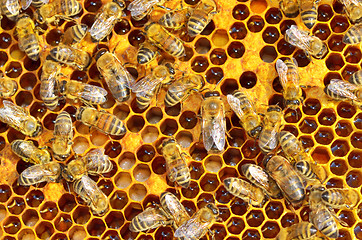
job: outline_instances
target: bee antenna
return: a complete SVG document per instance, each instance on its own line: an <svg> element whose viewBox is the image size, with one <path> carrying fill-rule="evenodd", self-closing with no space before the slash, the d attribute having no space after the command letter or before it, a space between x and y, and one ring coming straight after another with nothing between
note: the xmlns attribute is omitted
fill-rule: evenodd
<svg viewBox="0 0 362 240"><path fill-rule="evenodd" d="M218 81L214 87L213 91L215 91L215 90L222 81L221 79L220 81Z"/></svg>

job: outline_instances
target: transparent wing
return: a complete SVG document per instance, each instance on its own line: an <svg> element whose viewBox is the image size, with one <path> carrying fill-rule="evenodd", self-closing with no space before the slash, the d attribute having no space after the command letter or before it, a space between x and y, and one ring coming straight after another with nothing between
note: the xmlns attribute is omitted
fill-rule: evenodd
<svg viewBox="0 0 362 240"><path fill-rule="evenodd" d="M285 89L287 82L287 74L288 68L286 64L280 59L278 59L276 63L276 69L278 73L280 82L283 88L284 89Z"/></svg>
<svg viewBox="0 0 362 240"><path fill-rule="evenodd" d="M357 86L348 82L338 79L332 79L330 82L329 86L328 84L328 89L339 96L347 98L354 100L357 100L357 96L351 91L356 90Z"/></svg>
<svg viewBox="0 0 362 240"><path fill-rule="evenodd" d="M245 112L243 109L247 109L247 110L254 109L254 107L250 101L247 102L249 103L244 103L243 106L243 108L241 106L240 100L236 97L230 94L227 95L227 100L230 106L235 113L239 118L240 119L242 119L242 116L244 116Z"/></svg>
<svg viewBox="0 0 362 240"><path fill-rule="evenodd" d="M194 216L194 217L190 219L183 224L175 231L174 236L182 239L197 239L201 238L201 237L205 231L208 225L208 222L204 223L202 223L198 218L198 216Z"/></svg>
<svg viewBox="0 0 362 240"><path fill-rule="evenodd" d="M148 229L152 229L157 227L161 225L168 220L163 211L162 212L159 208L149 207L139 214L132 219L132 223L142 223L142 225L144 225L148 227ZM131 232L135 232L138 230L136 230L133 225L135 224L131 224L129 227Z"/></svg>
<svg viewBox="0 0 362 240"><path fill-rule="evenodd" d="M157 86L159 84L162 82L162 79L158 78L154 78L152 74L150 74L145 77L134 83L131 87L132 91L137 94L135 95L138 97L145 97L147 93L152 92Z"/></svg>
<svg viewBox="0 0 362 240"><path fill-rule="evenodd" d="M46 181L46 177L49 177L54 176L54 172L52 172L46 169L46 167L44 167L48 164L35 164L37 165L33 165L24 170L21 174L23 178L28 180L32 182L33 183L39 183L45 181Z"/></svg>
<svg viewBox="0 0 362 240"><path fill-rule="evenodd" d="M219 114L214 120L213 135L212 134L214 142L218 150L222 151L224 148L225 144L225 140L226 124L224 116L223 111L220 111Z"/></svg>
<svg viewBox="0 0 362 240"><path fill-rule="evenodd" d="M186 82L181 79L178 81L176 81L172 83L168 90L168 91L173 93L177 95L184 94L185 94L185 92L194 88L195 88L196 85L194 83L190 82Z"/></svg>
<svg viewBox="0 0 362 240"><path fill-rule="evenodd" d="M46 98L53 97L55 96L56 82L57 84L56 75L58 73L52 73L49 77L49 79L47 80L43 80L41 81L40 90L40 95L42 99Z"/></svg>
<svg viewBox="0 0 362 240"><path fill-rule="evenodd" d="M89 32L91 35L91 36L96 38L97 39L103 39L110 31L113 27L113 25L116 19L116 16L106 17L106 13L102 12L104 13L101 13L97 16L95 21L92 26L89 30Z"/></svg>
<svg viewBox="0 0 362 240"><path fill-rule="evenodd" d="M17 126L20 126L23 119L27 117L27 115L26 111L22 108L17 106L11 102L6 100L3 101L4 107L2 108L0 108L0 119L1 121L9 124L9 123Z"/></svg>
<svg viewBox="0 0 362 240"><path fill-rule="evenodd" d="M133 17L147 13L152 7L158 3L159 3L159 0L146 0L148 1L142 0L136 0L132 2L131 2L127 8L131 13L132 18Z"/></svg>
<svg viewBox="0 0 362 240"><path fill-rule="evenodd" d="M85 175L84 175L76 182L74 183L78 185L78 187L74 188L74 191L85 201L92 204L94 206L96 206L100 198L101 198L105 199L105 203L107 201L107 197L106 196L99 188L96 183L89 176Z"/></svg>
<svg viewBox="0 0 362 240"><path fill-rule="evenodd" d="M25 10L29 7L32 1L33 0L20 0L20 4L22 9Z"/></svg>
<svg viewBox="0 0 362 240"><path fill-rule="evenodd" d="M309 37L308 32L301 30L298 29L296 25L293 25L289 28L291 29L286 30L286 33L284 34L288 35L289 39L288 40L289 43L302 49L305 50L309 49L309 45L308 41L305 40L309 39Z"/></svg>
<svg viewBox="0 0 362 240"><path fill-rule="evenodd" d="M126 87L130 88L131 84L132 84L136 81L135 80L131 74L124 68L121 62L115 54L113 54L114 59L116 60L116 64L115 65L117 69L117 72L121 73L118 75L124 76L125 78Z"/></svg>
<svg viewBox="0 0 362 240"><path fill-rule="evenodd" d="M256 165L250 164L249 167L249 171L254 180L268 191L270 190L269 179L269 177L267 173L261 168Z"/></svg>
<svg viewBox="0 0 362 240"><path fill-rule="evenodd" d="M10 13L14 15L18 14L18 13L20 9L20 4L19 6L18 0L5 0L5 5L7 9Z"/></svg>
<svg viewBox="0 0 362 240"><path fill-rule="evenodd" d="M105 173L109 171L109 168L104 167L107 166L112 166L112 164L109 159L108 155L105 155L103 149L93 149L87 153L85 157L87 164L87 168L89 172L93 172L97 174L100 174Z"/></svg>
<svg viewBox="0 0 362 240"><path fill-rule="evenodd" d="M106 100L107 91L104 89L100 87L92 85L86 84L84 84L84 87L82 92L81 92L77 94L85 100L90 101L94 99L95 98L100 98L103 100L100 102L104 103Z"/></svg>

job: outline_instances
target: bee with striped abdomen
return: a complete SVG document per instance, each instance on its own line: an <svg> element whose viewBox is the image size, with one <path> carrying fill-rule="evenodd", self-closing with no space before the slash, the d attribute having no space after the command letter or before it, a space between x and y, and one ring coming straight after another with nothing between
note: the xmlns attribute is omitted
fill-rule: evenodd
<svg viewBox="0 0 362 240"><path fill-rule="evenodd" d="M34 7L38 8L42 6L43 5L48 4L49 0L20 0L21 7L24 11L25 10L32 4Z"/></svg>
<svg viewBox="0 0 362 240"><path fill-rule="evenodd" d="M279 7L283 12L286 17L292 18L296 17L299 13L299 5L298 0L281 0L279 3Z"/></svg>
<svg viewBox="0 0 362 240"><path fill-rule="evenodd" d="M0 3L0 13L6 16L9 20L14 21L18 18L19 13L20 9L20 5L18 0L1 0ZM0 16L0 20L2 17L3 16Z"/></svg>
<svg viewBox="0 0 362 240"><path fill-rule="evenodd" d="M15 94L18 88L17 82L16 81L4 76L4 74L0 73L0 97L3 98L9 98Z"/></svg>
<svg viewBox="0 0 362 240"><path fill-rule="evenodd" d="M358 43L362 42L362 23L358 23L360 24L354 25L345 33L345 34L343 38L343 43L348 44L360 44Z"/></svg>
<svg viewBox="0 0 362 240"><path fill-rule="evenodd" d="M58 19L73 20L69 17L76 15L81 12L82 8L82 5L76 0L55 0L50 3L43 5L38 9L34 12L34 17L39 24L57 22L60 20Z"/></svg>
<svg viewBox="0 0 362 240"><path fill-rule="evenodd" d="M94 22L89 31L91 36L94 41L99 42L110 34L116 22L120 20L123 14L123 9L124 9L126 5L124 1L122 0L118 0L115 2L109 2L103 5L99 11Z"/></svg>
<svg viewBox="0 0 362 240"><path fill-rule="evenodd" d="M292 166L284 157L280 156L274 156L267 160L264 164L266 172L274 179L281 190L286 199L295 207L300 207L304 200L306 195L306 191L303 180L300 175L296 172Z"/></svg>
<svg viewBox="0 0 362 240"><path fill-rule="evenodd" d="M61 167L59 163L52 161L51 162L40 164L33 165L25 169L20 175L18 181L19 185L24 186L29 186L37 184L43 182L56 182L60 178L61 172Z"/></svg>
<svg viewBox="0 0 362 240"><path fill-rule="evenodd" d="M75 67L79 69L80 70L84 70L88 67L91 62L91 58L89 54L87 52L65 45L62 44L57 46L50 50L50 56L55 60L59 62L70 66L75 68Z"/></svg>
<svg viewBox="0 0 362 240"><path fill-rule="evenodd" d="M162 207L165 212L172 216L173 220L173 225L176 229L189 219L190 219L190 217L187 212L185 208L181 203L176 196L171 193L167 192L163 192L160 196L160 202Z"/></svg>
<svg viewBox="0 0 362 240"><path fill-rule="evenodd" d="M61 40L61 43L65 45L72 45L76 43L79 43L85 36L87 32L88 28L89 27L85 24L77 24L75 25L70 27L65 31L63 36Z"/></svg>
<svg viewBox="0 0 362 240"><path fill-rule="evenodd" d="M60 83L60 94L64 95L65 97L74 101L78 101L78 99L85 102L89 104L102 104L107 101L106 100L107 91L104 89L100 87L84 83L79 81L73 80L69 80L67 81L65 80Z"/></svg>
<svg viewBox="0 0 362 240"><path fill-rule="evenodd" d="M137 105L140 109L144 109L148 107L151 103L154 96L159 90L163 84L168 84L173 77L174 70L173 67L169 66L162 65L158 65L157 67L153 69L152 73L147 75L143 78L136 82L132 84L131 88L134 93L136 93L136 99Z"/></svg>
<svg viewBox="0 0 362 240"><path fill-rule="evenodd" d="M233 177L228 177L230 178L226 178L223 182L226 189L229 192L233 195L240 198L244 201L254 206L258 207L262 207L265 201L265 196L266 196L264 192L261 188L254 186L248 182L242 179Z"/></svg>
<svg viewBox="0 0 362 240"><path fill-rule="evenodd" d="M218 12L217 7L217 6L214 0L200 0L196 6L193 10L189 19L187 23L188 34L190 37L194 37L201 33L209 23L217 12Z"/></svg>
<svg viewBox="0 0 362 240"><path fill-rule="evenodd" d="M347 15L352 23L360 22L362 19L362 2L359 0L342 0L340 1L344 4Z"/></svg>
<svg viewBox="0 0 362 240"><path fill-rule="evenodd" d="M311 240L315 238L313 238L317 233L317 229L311 223L307 222L299 222L288 227L281 229L281 230L278 235L277 234L276 240L289 240L293 239L297 240L298 239L303 240L303 239L307 240L307 239Z"/></svg>
<svg viewBox="0 0 362 240"><path fill-rule="evenodd" d="M33 137L37 137L42 131L42 126L40 122L34 117L29 114L25 109L21 107L16 105L10 101L4 100L3 103L4 107L0 108L0 121L7 124L16 130L24 134L25 135Z"/></svg>
<svg viewBox="0 0 362 240"><path fill-rule="evenodd" d="M128 5L127 10L129 10L131 13L131 17L137 21L142 19L145 17L153 10L154 6L159 6L163 5L166 1L167 0L134 0Z"/></svg>
<svg viewBox="0 0 362 240"><path fill-rule="evenodd" d="M151 62L151 61L155 59L158 53L158 48L148 41L147 40L141 44L138 50L137 55L137 62L140 64L147 64Z"/></svg>
<svg viewBox="0 0 362 240"><path fill-rule="evenodd" d="M65 180L73 183L73 188L76 193L89 205L93 213L94 214L102 216L108 211L109 207L107 196L102 192L97 185L87 174L95 175L99 174L106 173L112 170L113 166L107 155L104 155L104 151L99 149L93 149L84 156L71 161L67 165L63 170L62 175Z"/></svg>
<svg viewBox="0 0 362 240"><path fill-rule="evenodd" d="M293 25L288 29L286 31L285 36L285 40L292 45L297 47L301 49L305 52L308 57L311 55L316 58L319 59L323 58L327 53L328 49L326 45L322 40L315 36L311 35L309 35L309 32L298 29L297 25Z"/></svg>
<svg viewBox="0 0 362 240"><path fill-rule="evenodd" d="M14 140L11 144L11 148L13 152L23 160L34 164L40 164L47 163L51 161L51 157L49 152L45 149L41 149L36 147L32 141L18 140Z"/></svg>
<svg viewBox="0 0 362 240"><path fill-rule="evenodd" d="M108 86L108 87L112 94L115 99L120 102L123 102L129 99L130 95L130 84L134 82L133 77L129 73L123 66L120 61L115 54L109 52L103 49L101 49L96 55L95 60L96 58L96 63L98 71L100 72Z"/></svg>
<svg viewBox="0 0 362 240"><path fill-rule="evenodd" d="M192 217L181 225L174 233L174 237L182 239L198 240L204 236L212 225L215 223L219 214L219 211L215 204L210 203L205 206L197 211Z"/></svg>
<svg viewBox="0 0 362 240"><path fill-rule="evenodd" d="M362 86L360 86L338 79L332 79L328 85L326 86L324 90L327 95L332 98L336 100L348 100L352 102L352 104L361 108L362 108Z"/></svg>
<svg viewBox="0 0 362 240"><path fill-rule="evenodd" d="M311 29L315 24L317 20L318 14L317 8L320 1L321 0L299 0L300 6L301 17L304 24L308 29Z"/></svg>
<svg viewBox="0 0 362 240"><path fill-rule="evenodd" d="M258 187L262 189L270 196L274 198L279 198L281 194L280 190L278 186L274 180L264 171L264 169L257 165L253 164L243 164L241 168L243 175L252 183Z"/></svg>
<svg viewBox="0 0 362 240"><path fill-rule="evenodd" d="M282 117L283 115L282 110L279 106L275 105L268 107L268 108L263 120L263 128L260 134L258 141L259 148L265 153L268 153L275 149L278 145L279 141L279 132L281 125Z"/></svg>
<svg viewBox="0 0 362 240"><path fill-rule="evenodd" d="M199 91L204 87L205 83L203 78L201 75L193 74L192 73L184 76L173 82L168 89L168 90L165 97L165 106L170 107L182 102L190 95L192 91Z"/></svg>
<svg viewBox="0 0 362 240"><path fill-rule="evenodd" d="M257 138L262 130L262 126L260 116L257 114L253 104L244 91L240 90L236 90L231 94L227 94L227 100L230 106L235 113L238 117L242 126L249 136L253 138Z"/></svg>
<svg viewBox="0 0 362 240"><path fill-rule="evenodd" d="M322 202L323 200L324 204L333 208L340 209L352 209L356 207L360 202L360 198L359 194L356 190L347 188L328 188L330 189L325 189L321 194Z"/></svg>
<svg viewBox="0 0 362 240"><path fill-rule="evenodd" d="M107 112L102 111L98 111L97 109L90 107L79 107L76 113L76 119L84 124L88 126L92 126L98 129L98 130L107 134L119 136L123 135L126 133L126 129L124 123L119 119L115 116Z"/></svg>
<svg viewBox="0 0 362 240"><path fill-rule="evenodd" d="M193 159L186 152L182 150L179 144L178 144L174 138L164 139L162 146L162 153L165 159L166 163L166 171L168 178L171 182L177 182L181 187L186 188L189 186L191 178L190 175L190 171L187 165L188 160Z"/></svg>
<svg viewBox="0 0 362 240"><path fill-rule="evenodd" d="M283 88L283 95L284 103L286 107L294 110L298 108L304 99L302 90L300 86L300 79L299 75L298 66L296 61L293 57L293 61L288 59L283 62L281 59L278 59L276 63L276 69L278 73L280 82Z"/></svg>
<svg viewBox="0 0 362 240"><path fill-rule="evenodd" d="M349 79L349 82L356 85L362 86L362 69L352 74Z"/></svg>
<svg viewBox="0 0 362 240"><path fill-rule="evenodd" d="M40 92L40 96L42 100L43 100L45 105L48 109L53 110L57 107L59 99L59 76L61 68L60 64L54 61L50 60L45 60L42 67L41 79Z"/></svg>
<svg viewBox="0 0 362 240"><path fill-rule="evenodd" d="M39 39L38 35L35 31L35 27L34 23L30 17L26 14L21 14L18 18L16 26L16 33L18 37L18 45L20 50L25 52L28 57L32 60L35 61L39 59L40 50Z"/></svg>
<svg viewBox="0 0 362 240"><path fill-rule="evenodd" d="M73 135L73 127L72 120L68 112L64 111L62 111L57 117L55 121L54 128L54 133L53 131L54 138L52 144L52 148L54 155L54 157L58 160L62 161L64 160L70 155L73 142L72 143Z"/></svg>
<svg viewBox="0 0 362 240"><path fill-rule="evenodd" d="M185 26L187 21L190 16L190 9L186 8L182 8L180 9L176 9L171 11L167 11L161 18L160 17L159 24L167 28L172 28L170 29L178 30L184 27Z"/></svg>
<svg viewBox="0 0 362 240"><path fill-rule="evenodd" d="M150 41L158 47L162 49L166 52L175 57L179 58L184 56L185 54L185 49L183 44L180 39L179 39L166 30L164 27L157 23L152 22L147 25L144 28L147 36Z"/></svg>
<svg viewBox="0 0 362 240"><path fill-rule="evenodd" d="M208 153L219 153L224 150L225 142L226 127L225 114L225 107L219 93L215 91L210 91L205 93L204 100L201 105L202 125L201 131L202 131L203 142L204 146Z"/></svg>

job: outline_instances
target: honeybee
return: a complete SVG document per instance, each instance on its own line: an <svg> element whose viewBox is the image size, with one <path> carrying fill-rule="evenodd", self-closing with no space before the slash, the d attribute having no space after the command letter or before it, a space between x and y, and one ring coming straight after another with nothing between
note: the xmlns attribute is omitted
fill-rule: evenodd
<svg viewBox="0 0 362 240"><path fill-rule="evenodd" d="M243 175L252 183L258 187L265 190L266 193L270 196L274 198L279 198L281 194L280 190L278 186L274 180L264 171L264 169L257 165L253 164L245 164L241 167Z"/></svg>
<svg viewBox="0 0 362 240"><path fill-rule="evenodd" d="M87 173L92 175L106 173L112 170L113 166L108 157L102 150L98 149L94 149L90 151L83 157L78 158L68 163L68 165L63 169L62 174L63 178L67 181L73 182L74 180L73 187L74 191L89 205L93 213L99 215L104 215L108 211L109 207L107 196L100 190L95 182L91 178L86 175Z"/></svg>
<svg viewBox="0 0 362 240"><path fill-rule="evenodd" d="M43 182L57 182L61 174L61 167L59 163L52 161L51 162L40 164L36 164L29 167L22 172L19 177L18 182L20 185L24 186L28 186L36 184Z"/></svg>
<svg viewBox="0 0 362 240"><path fill-rule="evenodd" d="M353 84L362 86L362 70L360 70L351 75L350 79L349 77L349 82Z"/></svg>
<svg viewBox="0 0 362 240"><path fill-rule="evenodd" d="M286 228L281 229L281 230L276 238L276 240L281 240L300 239L314 239L313 236L315 236L317 232L317 229L311 223L307 222L300 222L298 223L293 225Z"/></svg>
<svg viewBox="0 0 362 240"><path fill-rule="evenodd" d="M129 73L122 65L120 61L115 54L109 52L104 50L100 50L97 54L95 58L98 71L99 71L104 78L113 96L117 101L122 102L128 100L130 96L130 92L129 88L131 82L135 82L133 78Z"/></svg>
<svg viewBox="0 0 362 240"><path fill-rule="evenodd" d="M233 195L240 198L244 201L254 206L258 207L262 207L265 201L265 194L261 188L254 186L248 182L239 178L231 177L224 179L223 183L227 191L231 193Z"/></svg>
<svg viewBox="0 0 362 240"><path fill-rule="evenodd" d="M167 107L170 107L182 102L188 97L192 90L193 91L199 91L204 87L205 83L203 77L200 75L194 74L190 74L186 75L175 81L169 87L164 100Z"/></svg>
<svg viewBox="0 0 362 240"><path fill-rule="evenodd" d="M38 8L45 4L46 4L50 1L48 0L20 0L20 4L22 9L25 10L30 6L31 3L34 7Z"/></svg>
<svg viewBox="0 0 362 240"><path fill-rule="evenodd" d="M354 208L358 205L360 201L360 197L357 191L353 189L343 188L331 188L324 190L321 194L321 198L324 204L333 208L340 209L346 208L349 209Z"/></svg>
<svg viewBox="0 0 362 240"><path fill-rule="evenodd" d="M61 161L68 157L70 155L73 142L72 143L73 135L73 129L72 120L68 112L64 111L62 111L57 117L55 121L53 136L54 134L54 139L52 143L52 148L54 155L56 159Z"/></svg>
<svg viewBox="0 0 362 240"><path fill-rule="evenodd" d="M85 24L77 24L75 25L70 27L65 31L63 36L61 40L61 43L65 45L72 45L76 43L79 43L85 36L87 32L88 28L89 27Z"/></svg>
<svg viewBox="0 0 362 240"><path fill-rule="evenodd" d="M184 56L185 54L185 50L184 46L181 41L181 40L174 36L164 28L164 27L157 23L152 22L145 26L146 35L151 42L171 55L178 58Z"/></svg>
<svg viewBox="0 0 362 240"><path fill-rule="evenodd" d="M278 59L276 63L276 68L279 76L280 82L283 88L283 96L286 107L294 110L298 108L303 101L302 90L299 84L300 78L299 76L298 65L294 57L292 61L288 59L283 62L281 59Z"/></svg>
<svg viewBox="0 0 362 240"><path fill-rule="evenodd" d="M60 93L70 99L76 101L79 99L90 104L101 104L105 102L106 102L106 98L107 92L106 90L100 87L88 84L74 80L69 80L67 81L62 81L60 85Z"/></svg>
<svg viewBox="0 0 362 240"><path fill-rule="evenodd" d="M168 178L172 182L177 182L181 187L186 188L189 186L191 177L190 176L190 171L187 165L187 159L189 160L192 158L184 151L182 151L180 145L173 138L169 138L164 140L162 146L162 153L165 159L166 163L166 170Z"/></svg>
<svg viewBox="0 0 362 240"><path fill-rule="evenodd" d="M217 6L214 0L201 0L196 6L192 12L190 17L187 23L188 34L190 37L194 37L202 32L217 12Z"/></svg>
<svg viewBox="0 0 362 240"><path fill-rule="evenodd" d="M169 83L173 77L173 73L174 69L172 67L168 67L164 65L159 65L154 69L153 69L152 73L146 76L138 81L132 84L131 88L134 93L136 93L136 100L137 104L140 109L144 109L148 107L151 103L152 99L156 92L158 92L160 87L164 84Z"/></svg>
<svg viewBox="0 0 362 240"><path fill-rule="evenodd" d="M268 153L275 149L278 145L278 136L281 125L282 115L283 117L282 110L279 106L274 105L274 106L269 106L263 120L263 128L260 134L258 144L260 148L264 153Z"/></svg>
<svg viewBox="0 0 362 240"><path fill-rule="evenodd" d="M297 47L301 49L305 52L308 57L311 55L318 59L323 58L326 54L328 50L326 44L322 42L322 40L315 36L309 34L307 31L299 30L297 26L296 25L292 25L288 30L286 30L285 36L285 40L292 45Z"/></svg>
<svg viewBox="0 0 362 240"><path fill-rule="evenodd" d="M353 103L352 104L362 108L362 87L339 79L332 79L328 85L326 86L324 90L327 95L332 98L336 100L349 100Z"/></svg>
<svg viewBox="0 0 362 240"><path fill-rule="evenodd" d="M281 131L279 135L279 139L281 147L285 155L290 161L294 162L304 160L308 160L309 158L303 147L302 143L292 134L289 132L285 131Z"/></svg>
<svg viewBox="0 0 362 240"><path fill-rule="evenodd" d="M159 24L167 28L172 28L170 29L178 30L184 27L186 25L185 24L190 16L190 10L187 8L180 8L182 9L177 9L170 11L166 12L161 18L160 17Z"/></svg>
<svg viewBox="0 0 362 240"><path fill-rule="evenodd" d="M84 70L88 67L91 62L91 58L89 54L87 52L65 45L62 44L57 46L50 50L50 56L55 60L61 63L68 65L72 67L76 67L80 70Z"/></svg>
<svg viewBox="0 0 362 240"><path fill-rule="evenodd" d="M256 112L253 104L248 97L243 91L239 90L235 90L232 94L228 94L227 96L227 100L231 108L239 118L241 124L250 137L254 138L258 137L262 129L261 121L259 116Z"/></svg>
<svg viewBox="0 0 362 240"><path fill-rule="evenodd" d="M169 214L173 218L174 222L174 227L177 228L190 218L185 208L180 202L175 195L172 194L168 192L162 192L160 196L160 202L162 207L165 212Z"/></svg>
<svg viewBox="0 0 362 240"><path fill-rule="evenodd" d="M59 75L61 68L61 66L57 63L51 60L46 60L43 64L41 76L40 95L40 96L44 102L45 105L48 109L53 110L57 107L59 98L58 99L59 89L58 83L59 81Z"/></svg>
<svg viewBox="0 0 362 240"><path fill-rule="evenodd" d="M138 50L137 55L137 62L140 64L147 64L151 62L156 57L158 52L158 48L146 40L145 42L141 44Z"/></svg>
<svg viewBox="0 0 362 240"><path fill-rule="evenodd" d="M274 179L281 190L286 199L295 207L300 207L305 197L306 192L303 180L290 164L284 157L280 156L274 156L268 160L265 164L266 168L265 169L268 174Z"/></svg>
<svg viewBox="0 0 362 240"><path fill-rule="evenodd" d="M37 137L42 131L42 127L40 122L34 117L29 114L25 109L16 105L9 101L5 100L3 102L4 107L0 108L0 120L25 135L33 137Z"/></svg>
<svg viewBox="0 0 362 240"><path fill-rule="evenodd" d="M153 9L154 6L160 6L164 4L167 0L134 0L128 5L127 10L130 11L132 18L136 20L137 21L142 19L148 15Z"/></svg>
<svg viewBox="0 0 362 240"><path fill-rule="evenodd" d="M318 13L317 8L319 6L317 6L320 1L321 0L300 0L300 4L301 18L305 26L309 29L311 29L315 24L317 20Z"/></svg>
<svg viewBox="0 0 362 240"><path fill-rule="evenodd" d="M0 13L6 16L9 20L13 21L17 21L16 20L19 14L20 8L19 1L17 0L2 0L0 6ZM0 20L2 17L3 16L0 16Z"/></svg>
<svg viewBox="0 0 362 240"><path fill-rule="evenodd" d="M81 12L82 8L81 3L75 0L55 0L51 2L42 6L36 10L34 14L34 19L41 24L45 23L49 23L48 24L53 22L57 23L60 19L68 20L72 20L73 19L69 17L76 15Z"/></svg>
<svg viewBox="0 0 362 240"><path fill-rule="evenodd" d="M362 5L361 1L357 0L342 0L341 2L344 4L347 15L352 23L359 22L362 20Z"/></svg>
<svg viewBox="0 0 362 240"><path fill-rule="evenodd" d="M199 211L194 214L194 216L182 224L174 233L174 237L177 237L182 239L197 240L203 237L209 229L215 222L219 214L219 210L218 209L213 203L210 203L198 210Z"/></svg>
<svg viewBox="0 0 362 240"><path fill-rule="evenodd" d="M343 38L343 42L346 44L360 44L358 43L362 42L362 23L355 25L350 28L345 34Z"/></svg>
<svg viewBox="0 0 362 240"><path fill-rule="evenodd" d="M11 144L11 148L14 153L22 159L27 162L32 162L30 163L36 164L47 163L51 161L51 157L49 153L46 149L40 149L36 147L32 141L16 140L14 140Z"/></svg>
<svg viewBox="0 0 362 240"><path fill-rule="evenodd" d="M124 9L126 5L124 1L122 0L117 0L117 2L109 2L102 6L102 7L97 15L95 20L89 31L91 36L94 41L100 41L110 34L116 22L120 20L123 14L123 9Z"/></svg>
<svg viewBox="0 0 362 240"><path fill-rule="evenodd" d="M98 111L94 108L90 107L79 107L76 113L76 119L84 124L88 126L92 126L98 129L98 130L107 134L120 136L125 134L126 133L126 129L124 123L119 119L115 116L107 112L102 111Z"/></svg>
<svg viewBox="0 0 362 240"><path fill-rule="evenodd" d="M280 8L283 12L286 17L292 18L296 17L299 13L299 5L298 0L281 0L279 3Z"/></svg>
<svg viewBox="0 0 362 240"><path fill-rule="evenodd" d="M16 81L6 77L1 73L0 76L0 97L3 98L8 98L14 95L16 92L18 88L17 82Z"/></svg>
<svg viewBox="0 0 362 240"><path fill-rule="evenodd" d="M156 207L150 207L146 209L142 212L133 218L130 225L129 226L129 230L132 232L136 232L147 231L147 230L156 228L160 226L165 226L170 224L174 222L173 221L169 215L169 214L164 211L160 206L156 205L154 206Z"/></svg>
<svg viewBox="0 0 362 240"><path fill-rule="evenodd" d="M338 238L339 234L339 230L338 229L337 224L331 212L325 205L322 200L321 196L325 188L321 186L312 186L309 197L309 207L311 211L309 214L309 219L312 224L322 233L329 238L333 239Z"/></svg>
<svg viewBox="0 0 362 240"><path fill-rule="evenodd" d="M225 115L225 108L219 93L215 91L210 91L205 93L204 101L203 101L201 106L202 122L202 133L204 146L208 153L215 153L223 151L225 144L226 123L224 113Z"/></svg>
<svg viewBox="0 0 362 240"><path fill-rule="evenodd" d="M30 17L26 14L21 14L18 18L16 25L16 31L18 38L18 45L20 50L25 52L28 57L32 60L35 61L39 59L40 48L38 36L34 31L35 27L34 23Z"/></svg>

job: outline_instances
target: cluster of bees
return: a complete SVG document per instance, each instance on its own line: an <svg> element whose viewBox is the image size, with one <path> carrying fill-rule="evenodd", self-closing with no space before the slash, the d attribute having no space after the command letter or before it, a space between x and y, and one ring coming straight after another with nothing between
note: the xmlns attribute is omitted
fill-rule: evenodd
<svg viewBox="0 0 362 240"><path fill-rule="evenodd" d="M254 206L263 206L267 196L271 198L285 197L292 207L301 208L307 197L307 185L309 188L310 222L302 222L282 230L276 239L313 239L318 231L330 238L338 238L337 218L331 208L355 208L360 200L358 192L351 189L327 189L322 185L327 177L325 168L314 163L297 138L289 132L281 131L283 112L279 106L269 106L264 114L257 113L253 102L241 88L226 96L228 104L238 117L242 126L251 138L256 139L260 148L267 156L263 162L264 168L253 164L245 164L242 168L243 174L250 182L232 177L224 180L225 189ZM93 41L98 42L109 36L116 23L122 19L126 5L123 0L117 0L103 5L90 28L84 24L77 24L65 30L61 43L50 50L43 63L41 78L40 96L48 109L55 110L61 97L86 104L77 109L75 116L77 120L108 135L123 136L127 131L125 125L118 117L104 111L99 111L91 105L106 103L108 91L100 87L72 80L61 80L61 63L80 70L86 70L92 61L92 55L76 46L89 33ZM226 130L225 106L219 92L208 90L202 76L191 73L183 73L181 77L175 78L177 71L171 62L157 65L151 73L136 81L115 54L105 49L101 49L94 55L96 65L114 98L120 103L128 100L132 92L136 94L136 101L139 108L144 109L150 106L154 97L163 85L169 85L164 101L166 106L173 106L184 101L192 92L206 91L201 107L203 145L209 154L219 154L224 150ZM103 215L109 210L109 204L106 196L88 175L97 175L111 171L113 166L102 149L93 149L83 156L70 161L65 167L62 163L71 155L73 132L72 120L68 112L63 111L56 118L51 148L55 162L47 149L39 148L31 141L15 140L11 145L13 151L23 160L35 164L20 173L18 184L28 186L43 182L56 182L61 178L72 183L73 189L90 207L94 214ZM159 21L146 24L144 32L147 39L140 47L137 54L137 64L147 64L154 60L161 50L176 58L185 57L185 48L182 41L171 32L185 28L190 38L200 34L219 10L215 0L201 0L194 8L182 7L172 10L168 9ZM130 227L131 231L144 231L169 224L175 228L174 236L183 239L199 239L205 235L214 222L218 220L219 210L214 204L209 203L190 217L182 204L173 194L166 192L160 195L161 204L148 208L133 219ZM75 0L22 0L1 0L1 13L16 22L19 47L31 59L35 61L39 59L41 52L36 25L28 14L20 14L20 7L24 10L32 4L36 9L34 18L38 24L56 23L61 19L70 20L82 10L81 4ZM162 152L166 162L166 170L169 180L184 188L190 185L190 171L186 163L192 158L172 137L162 143ZM295 59L277 59L276 67L283 90L283 96L286 108L297 110L303 102L302 87L299 82L298 66ZM4 99L0 114L0 120L29 137L38 137L42 131L41 123L22 108ZM352 75L348 82L332 79L325 89L326 94L335 100L348 100L358 107L362 107L362 70ZM328 52L327 46L317 37L293 25L285 33L286 41L303 50L309 58L323 58ZM279 7L287 17L296 17L300 10L302 20L307 28L312 29L317 19L317 1L282 0ZM359 44L362 39L362 3L357 0L343 0L348 17L355 25L348 30L343 39L345 44ZM156 7L162 7L166 0L134 0L127 7L135 21L143 19ZM2 98L10 98L17 90L17 82L4 77L0 81Z"/></svg>

